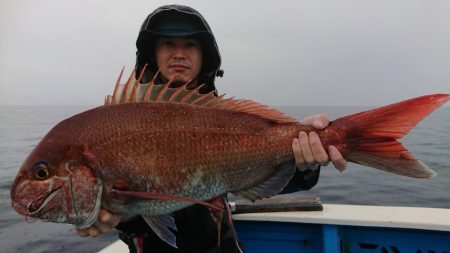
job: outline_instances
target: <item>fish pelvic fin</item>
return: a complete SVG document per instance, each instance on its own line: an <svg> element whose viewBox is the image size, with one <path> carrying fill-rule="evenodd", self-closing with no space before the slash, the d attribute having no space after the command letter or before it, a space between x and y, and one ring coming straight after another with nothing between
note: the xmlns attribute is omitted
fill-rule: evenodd
<svg viewBox="0 0 450 253"><path fill-rule="evenodd" d="M132 79L136 72L133 71L125 84L120 84L123 73L123 68L116 83L113 95L107 95L105 98L105 105L109 105L127 103L147 102L151 101L156 102L179 103L227 110L231 110L254 115L260 117L280 123L292 123L298 121L294 118L288 116L277 110L251 100L240 100L233 98L224 98L225 94L220 96L216 96L217 92L216 90L206 93L201 93L200 90L203 84L199 85L192 90L187 87L193 82L191 80L178 87L174 87L174 78L163 84L159 84L155 83L160 72L158 71L149 83L142 84L141 80L146 67L144 67L137 80Z"/></svg>
<svg viewBox="0 0 450 253"><path fill-rule="evenodd" d="M335 131L343 133L342 136L345 141L343 145L337 145L345 159L352 162L389 172L405 176L417 178L431 178L437 174L421 161L414 158L406 148L396 140L407 134L416 124L433 111L448 101L450 94L435 94L415 98L376 109L351 115L337 119L331 123L328 129L330 131Z"/></svg>
<svg viewBox="0 0 450 253"><path fill-rule="evenodd" d="M269 178L265 181L253 187L237 191L231 192L234 194L241 197L245 198L254 202L258 199L267 198L275 195L281 192L283 189L289 182L294 175L296 170L295 164L290 162L291 163L286 163L279 166L274 170L274 174Z"/></svg>
<svg viewBox="0 0 450 253"><path fill-rule="evenodd" d="M142 216L145 221L149 226L161 240L165 242L174 248L177 248L176 240L176 236L173 232L177 232L177 227L175 221L175 220L172 214L166 214L168 215L154 216Z"/></svg>

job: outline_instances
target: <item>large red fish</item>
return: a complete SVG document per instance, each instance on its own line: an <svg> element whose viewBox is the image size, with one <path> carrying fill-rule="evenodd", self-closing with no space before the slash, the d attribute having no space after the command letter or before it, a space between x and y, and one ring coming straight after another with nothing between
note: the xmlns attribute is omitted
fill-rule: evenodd
<svg viewBox="0 0 450 253"><path fill-rule="evenodd" d="M436 175L433 171L410 154L397 140L403 136L423 118L448 100L449 94L439 94L420 97L373 110L344 117L331 122L329 127L320 131L302 124L278 111L249 100L226 99L209 94L199 94L198 89L188 90L184 86L177 88L170 87L170 82L164 85L144 84L129 79L125 85L120 85L120 76L114 94L107 97L105 105L80 113L57 124L40 142L24 162L11 189L12 206L22 215L47 221L69 223L81 227L87 227L95 222L100 208L124 215L124 220L137 215L156 217L174 212L195 202L204 203L228 191L251 200L269 197L279 193L295 173L294 159L291 144L300 131L317 131L324 146L335 145L348 161L409 177L426 178Z"/></svg>

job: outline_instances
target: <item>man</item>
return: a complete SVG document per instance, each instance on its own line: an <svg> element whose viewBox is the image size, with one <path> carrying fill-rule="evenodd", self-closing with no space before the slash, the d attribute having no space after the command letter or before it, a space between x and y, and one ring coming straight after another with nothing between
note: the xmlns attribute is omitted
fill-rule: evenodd
<svg viewBox="0 0 450 253"><path fill-rule="evenodd" d="M136 43L137 47L136 76L140 73L148 63L142 82L147 83L160 71L156 83L162 83L174 79L173 85L180 85L190 81L189 88L194 88L201 84L205 84L199 92L205 93L215 90L215 76L222 76L224 71L220 70L221 59L217 44L210 28L205 19L195 10L189 7L176 5L171 5L158 8L146 18L142 26ZM80 236L93 236L110 231L115 227L121 231L121 239L127 243L131 252L241 252L240 245L238 245L232 225L227 223L225 218L221 224L221 230L218 236L217 226L206 206L195 205L178 211L174 215L178 230L176 233L178 250L161 241L140 216L130 221L120 223L121 216L101 210L97 223L89 228L76 230ZM300 132L298 138L293 139L292 146L297 166L297 170L290 184L289 188L297 190L307 190L311 188L317 183L320 171L320 164L326 164L331 160L337 169L342 170L346 168L346 162L336 148L332 146L328 147L326 152L317 134ZM302 120L303 124L311 124L318 129L322 129L328 125L328 118L324 115L313 115ZM220 243L217 239L220 234Z"/></svg>

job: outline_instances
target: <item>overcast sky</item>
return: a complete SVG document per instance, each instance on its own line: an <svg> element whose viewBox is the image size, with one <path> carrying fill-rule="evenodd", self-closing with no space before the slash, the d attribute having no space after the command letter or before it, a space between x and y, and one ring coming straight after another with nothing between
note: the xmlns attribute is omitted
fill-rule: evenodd
<svg viewBox="0 0 450 253"><path fill-rule="evenodd" d="M316 0L304 1L218 1L206 0L202 1L178 1L199 10L209 23L216 37L222 57L222 67L226 74L217 80L219 92L242 98L248 98L270 105L381 105L420 95L435 93L450 93L450 1L426 0L320 1ZM135 43L140 25L147 15L157 7L175 2L148 0L141 1L95 0L0 0L0 104L77 105L100 105L105 95L112 93L114 83L122 67L129 73L134 65Z"/></svg>

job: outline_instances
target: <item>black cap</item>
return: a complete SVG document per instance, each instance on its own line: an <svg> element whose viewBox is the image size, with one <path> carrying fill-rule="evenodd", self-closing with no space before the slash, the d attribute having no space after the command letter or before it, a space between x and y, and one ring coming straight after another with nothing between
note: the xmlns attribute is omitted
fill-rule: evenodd
<svg viewBox="0 0 450 253"><path fill-rule="evenodd" d="M173 37L192 37L199 40L203 54L203 63L200 75L201 81L206 83L209 87L209 90L215 89L214 84L214 80L217 75L223 75L223 70L220 70L221 59L217 44L210 28L206 21L199 12L190 7L178 5L166 5L157 9L148 16L143 23L136 42L137 50L136 68L137 70L136 74L139 74L145 64L149 64L148 68L150 72L149 74L154 74L157 68L155 56L155 48L157 39L162 36Z"/></svg>
<svg viewBox="0 0 450 253"><path fill-rule="evenodd" d="M186 37L195 35L203 33L209 33L209 32L200 20L191 17L186 14L179 14L178 12L172 11L172 13L168 12L164 15L159 15L155 16L152 20L152 24L149 23L146 31L160 36L167 36Z"/></svg>

